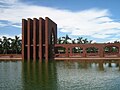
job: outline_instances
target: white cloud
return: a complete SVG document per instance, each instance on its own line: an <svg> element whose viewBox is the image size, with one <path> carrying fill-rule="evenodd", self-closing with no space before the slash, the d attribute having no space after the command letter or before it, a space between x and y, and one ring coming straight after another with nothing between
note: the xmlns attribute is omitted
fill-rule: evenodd
<svg viewBox="0 0 120 90"><path fill-rule="evenodd" d="M11 25L15 23L21 23L21 19L24 18L32 18L37 17L35 18L44 17L49 17L58 24L58 27L61 32L70 33L70 35L76 36L85 35L96 38L100 38L102 39L107 38L113 35L113 34L117 35L116 34L120 33L120 22L113 21L115 20L109 17L112 15L110 14L109 10L105 9L91 9L75 12L67 10L63 10L54 8L46 7L42 6L32 5L25 4L21 2L18 2L18 0L2 0L0 2L4 2L7 1L7 3L11 2L11 7L7 8L0 8L0 12L2 12L0 16L0 20L6 20L12 23L12 24L10 25L17 27L21 27L16 25Z"/></svg>
<svg viewBox="0 0 120 90"><path fill-rule="evenodd" d="M116 41L120 41L120 38L113 38L115 37L112 38L106 42L114 43L112 42Z"/></svg>
<svg viewBox="0 0 120 90"><path fill-rule="evenodd" d="M0 0L0 3L7 4L13 4L19 1L17 0Z"/></svg>
<svg viewBox="0 0 120 90"><path fill-rule="evenodd" d="M8 24L4 24L0 22L0 27L8 26L6 25Z"/></svg>

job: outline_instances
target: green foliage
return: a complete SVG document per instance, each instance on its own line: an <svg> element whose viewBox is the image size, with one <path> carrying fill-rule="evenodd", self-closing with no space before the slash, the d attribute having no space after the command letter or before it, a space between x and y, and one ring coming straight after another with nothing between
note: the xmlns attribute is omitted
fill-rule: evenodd
<svg viewBox="0 0 120 90"><path fill-rule="evenodd" d="M69 44L69 41L67 41L72 39L67 35L66 36L61 38L63 38L63 44Z"/></svg>
<svg viewBox="0 0 120 90"><path fill-rule="evenodd" d="M62 40L61 37L57 39L57 43L60 44L62 44Z"/></svg>
<svg viewBox="0 0 120 90"><path fill-rule="evenodd" d="M82 37L78 37L77 39L73 39L73 40L67 35L64 37L60 37L57 39L57 43L60 44L68 44L72 43L73 44L87 44L92 43L92 40L89 41L86 37L85 39Z"/></svg>
<svg viewBox="0 0 120 90"><path fill-rule="evenodd" d="M17 54L21 53L21 50L22 40L18 39L20 38L16 36L15 37L14 39L5 37L4 35L3 38L0 38L0 54Z"/></svg>

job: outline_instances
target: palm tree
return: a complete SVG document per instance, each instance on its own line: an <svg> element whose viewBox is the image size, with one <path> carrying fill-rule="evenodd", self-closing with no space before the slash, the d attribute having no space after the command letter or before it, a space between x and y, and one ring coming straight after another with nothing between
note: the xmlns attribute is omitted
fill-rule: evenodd
<svg viewBox="0 0 120 90"><path fill-rule="evenodd" d="M88 43L88 41L86 37L84 40L83 38L83 43L86 44Z"/></svg>
<svg viewBox="0 0 120 90"><path fill-rule="evenodd" d="M72 40L72 44L75 44L75 40L76 39Z"/></svg>
<svg viewBox="0 0 120 90"><path fill-rule="evenodd" d="M7 54L10 48L10 41L9 40L11 39L4 36L3 37L2 45L3 47L3 54Z"/></svg>
<svg viewBox="0 0 120 90"><path fill-rule="evenodd" d="M90 40L89 43L91 44L93 40Z"/></svg>
<svg viewBox="0 0 120 90"><path fill-rule="evenodd" d="M60 36L57 40L57 42L58 44L62 44L62 40Z"/></svg>
<svg viewBox="0 0 120 90"><path fill-rule="evenodd" d="M15 36L15 39L11 39L12 43L11 41L11 47L12 53L16 53L17 54L21 52L21 44L22 46L21 41L19 38L20 37Z"/></svg>
<svg viewBox="0 0 120 90"><path fill-rule="evenodd" d="M63 38L63 44L68 44L69 42L67 41L72 39L67 35L66 36L61 38Z"/></svg>
<svg viewBox="0 0 120 90"><path fill-rule="evenodd" d="M3 51L2 42L3 44L1 37L0 40L0 53L1 55Z"/></svg>
<svg viewBox="0 0 120 90"><path fill-rule="evenodd" d="M120 42L116 40L116 41L113 42L115 43L120 43Z"/></svg>
<svg viewBox="0 0 120 90"><path fill-rule="evenodd" d="M83 40L83 37L79 37L78 36L77 41L78 44L82 44L83 43L82 38Z"/></svg>

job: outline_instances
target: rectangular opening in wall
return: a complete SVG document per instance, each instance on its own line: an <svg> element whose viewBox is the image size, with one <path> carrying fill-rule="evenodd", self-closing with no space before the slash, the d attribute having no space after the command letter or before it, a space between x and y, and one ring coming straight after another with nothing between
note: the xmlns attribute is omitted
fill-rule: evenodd
<svg viewBox="0 0 120 90"><path fill-rule="evenodd" d="M43 42L41 43L45 44L45 21L43 19L42 26L42 40Z"/></svg>
<svg viewBox="0 0 120 90"><path fill-rule="evenodd" d="M24 27L23 25L24 31L24 44L27 45L27 20L24 21Z"/></svg>
<svg viewBox="0 0 120 90"><path fill-rule="evenodd" d="M33 46L30 46L30 59L33 60Z"/></svg>
<svg viewBox="0 0 120 90"><path fill-rule="evenodd" d="M27 60L27 46L25 46L24 51L24 59Z"/></svg>
<svg viewBox="0 0 120 90"><path fill-rule="evenodd" d="M39 44L39 21L37 19L36 24L36 43Z"/></svg>
<svg viewBox="0 0 120 90"><path fill-rule="evenodd" d="M39 60L39 46L37 46L36 49L36 59Z"/></svg>
<svg viewBox="0 0 120 90"><path fill-rule="evenodd" d="M44 60L45 58L45 46L43 46L42 49L42 56Z"/></svg>
<svg viewBox="0 0 120 90"><path fill-rule="evenodd" d="M33 44L33 20L31 20L30 25L30 44Z"/></svg>

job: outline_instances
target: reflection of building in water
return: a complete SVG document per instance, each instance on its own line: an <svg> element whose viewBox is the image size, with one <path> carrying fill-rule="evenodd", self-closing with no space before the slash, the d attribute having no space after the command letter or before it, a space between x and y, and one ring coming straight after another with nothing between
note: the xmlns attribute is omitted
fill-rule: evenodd
<svg viewBox="0 0 120 90"><path fill-rule="evenodd" d="M104 64L103 62L99 62L98 64L99 66L99 70L103 71L104 69L103 63Z"/></svg>
<svg viewBox="0 0 120 90"><path fill-rule="evenodd" d="M34 88L35 90L39 88L41 90L56 90L53 88L57 88L57 82L55 81L57 81L56 77L57 79L56 75L57 77L56 72L55 63L48 63L32 62L26 62L22 63L23 65L23 70L22 75L24 86L23 85L24 90L31 90L31 88Z"/></svg>
<svg viewBox="0 0 120 90"><path fill-rule="evenodd" d="M59 64L58 62L56 66L57 74L57 80L58 88L60 88L64 90L75 89L76 86L78 90L84 89L85 90L96 90L95 87L99 87L99 89L103 89L103 90L106 88L102 88L107 86L105 85L113 85L112 81L110 84L109 83L107 80L112 80L114 78L119 77L120 73L115 71L118 70L118 67L113 67L117 64L113 63L110 65L112 66L111 69L108 65L108 63L104 64L103 62L99 62L93 63L86 62L86 65L81 62L82 63L78 62L59 62ZM84 64L85 66L85 67L83 66ZM87 65L87 70L86 68ZM89 65L90 64L92 65ZM93 88L95 89L92 89Z"/></svg>
<svg viewBox="0 0 120 90"><path fill-rule="evenodd" d="M81 63L83 62L58 62L52 63L54 62L49 63L31 62L24 62L23 65L22 74L23 82L23 86L24 90L28 90L32 88L39 88L42 90L71 90L74 86L74 90L76 86L78 90L85 88L83 89L88 90L92 89L90 88L101 87L99 88L104 87L107 85L114 85L114 83L112 83L112 79L113 80L118 77L120 76L120 73L117 71L116 73L116 70L119 70L119 67L116 67L116 63L118 63L120 62L112 63L111 64L112 67L109 67L109 63L107 62L106 64L102 62L91 63L87 62ZM111 80L111 82L109 82L110 80ZM96 90L95 88L94 90Z"/></svg>

